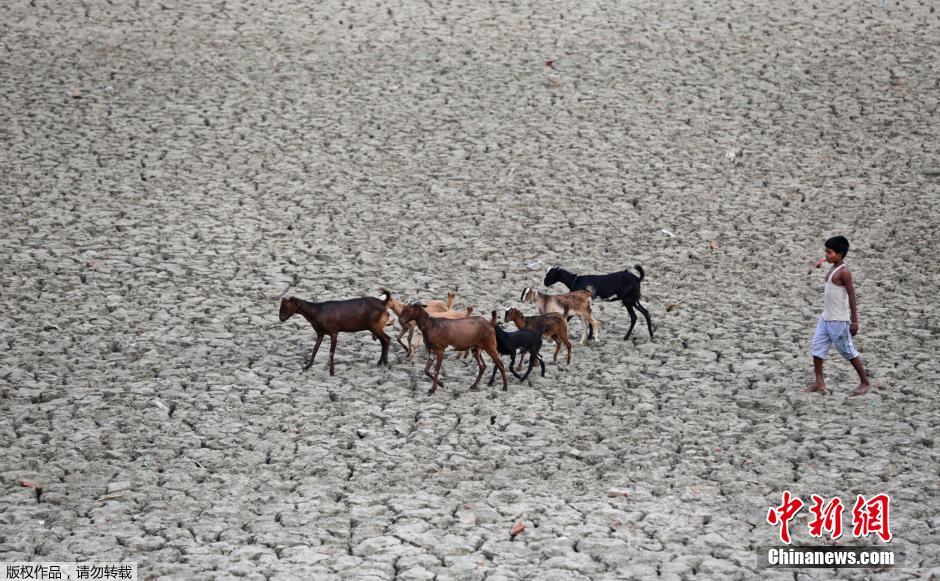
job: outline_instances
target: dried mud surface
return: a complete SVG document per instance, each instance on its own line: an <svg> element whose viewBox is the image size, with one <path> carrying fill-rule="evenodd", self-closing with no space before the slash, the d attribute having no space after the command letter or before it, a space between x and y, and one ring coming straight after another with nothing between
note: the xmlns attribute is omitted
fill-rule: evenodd
<svg viewBox="0 0 940 581"><path fill-rule="evenodd" d="M940 15L931 2L702 3L366 2L69 2L9 1L0 12L0 225L0 560L135 560L143 578L579 579L802 578L922 579L940 574L937 427L938 176ZM587 274L644 266L643 294L658 327L653 341L642 327L626 342L627 313L615 303L596 307L604 328L598 343L576 347L571 367L548 362L548 374L502 390L467 391L476 366L448 358L444 389L428 397L429 381L395 347L389 368L377 368L378 345L364 334L340 336L335 378L325 372L327 350L302 374L315 335L302 319L277 322L277 302L285 292L313 300L373 295L384 285L404 300L440 298L453 287L480 312L515 304L523 286L537 286L549 263ZM785 489L803 496L892 495L891 527L907 557L905 569L761 572L755 548L776 542L765 513ZM834 354L827 363L829 393L801 394L812 375L808 346L821 305L822 271L810 271L826 236L847 235L862 319L856 343L880 390L850 399L855 373ZM797 542L809 541L804 511L792 526ZM42 494L15 484L24 477L42 484ZM517 521L527 526L513 541L508 532Z"/></svg>

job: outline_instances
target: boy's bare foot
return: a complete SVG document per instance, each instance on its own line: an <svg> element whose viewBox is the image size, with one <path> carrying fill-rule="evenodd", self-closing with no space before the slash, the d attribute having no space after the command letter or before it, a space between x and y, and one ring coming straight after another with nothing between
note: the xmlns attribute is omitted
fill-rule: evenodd
<svg viewBox="0 0 940 581"><path fill-rule="evenodd" d="M871 388L870 383L862 383L849 395L853 396L857 396L862 395L869 392Z"/></svg>
<svg viewBox="0 0 940 581"><path fill-rule="evenodd" d="M815 382L817 383L812 384L804 389L803 391L808 393L815 392L825 392L826 387L824 383Z"/></svg>

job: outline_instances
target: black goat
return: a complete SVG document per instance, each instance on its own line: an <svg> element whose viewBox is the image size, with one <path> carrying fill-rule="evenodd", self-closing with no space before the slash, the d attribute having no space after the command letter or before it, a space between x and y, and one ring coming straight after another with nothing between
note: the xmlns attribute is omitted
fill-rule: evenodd
<svg viewBox="0 0 940 581"><path fill-rule="evenodd" d="M299 313L309 321L318 336L309 362L304 366L304 372L311 367L324 336L329 335L331 340L330 348L329 371L331 376L335 374L334 363L334 355L337 343L338 332L347 332L370 331L373 337L381 342L382 349L379 364L387 364L387 357L391 339L383 330L389 320L387 308L391 295L388 291L382 289L386 296L385 301L370 297L315 303L292 297L286 297L282 299L279 312L279 321L284 322L294 314Z"/></svg>
<svg viewBox="0 0 940 581"><path fill-rule="evenodd" d="M542 343L542 328L534 330L524 329L513 332L508 332L503 329L502 324L498 322L496 311L492 311L491 323L495 331L497 347L498 352L503 355L509 355L511 359L509 369L512 374L523 383L532 370L536 358L541 366L541 376L545 376L545 364L539 353ZM524 375L520 376L514 368L516 354L520 351L529 354L529 366ZM488 385L492 385L495 379L495 367Z"/></svg>
<svg viewBox="0 0 940 581"><path fill-rule="evenodd" d="M571 291L586 290L591 291L592 297L607 301L613 301L620 300L627 309L631 320L630 327L624 339L629 339L638 318L633 308L638 309L646 319L650 338L653 338L653 325L648 311L640 303L640 284L646 275L641 266L636 265L635 268L640 274L639 278L628 270L602 275L577 275L557 266L553 266L547 270L544 281L545 287L560 282ZM593 327L588 337L593 339Z"/></svg>

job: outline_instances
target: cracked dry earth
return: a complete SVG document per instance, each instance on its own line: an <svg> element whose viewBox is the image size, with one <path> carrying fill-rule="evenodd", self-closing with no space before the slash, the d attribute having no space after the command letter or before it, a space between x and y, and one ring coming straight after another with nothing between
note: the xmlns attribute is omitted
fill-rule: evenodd
<svg viewBox="0 0 940 581"><path fill-rule="evenodd" d="M0 241L0 560L133 560L143 578L358 579L719 579L928 579L939 575L937 363L938 129L940 14L932 2L630 2L342 2L59 2L14 0L0 11L1 228ZM652 341L641 324L626 342L627 312L615 303L595 307L604 329L598 342L575 346L571 367L548 361L547 377L469 392L476 365L448 357L444 389L428 397L429 383L394 344L390 367L376 367L380 347L365 334L340 336L335 378L326 373L327 350L302 374L315 334L301 318L277 322L278 299L285 293L318 300L376 294L385 285L403 300L441 298L452 287L480 313L516 305L523 286L538 287L549 263L584 273L645 267L644 299L658 328ZM843 498L849 515L855 495L891 494L891 528L907 562L895 570L759 570L757 547L776 544L777 531L764 520L783 492ZM812 378L808 346L822 302L822 241L837 232L849 237L862 321L856 344L880 389L853 399L854 372L833 353L827 364L828 394L800 393ZM791 526L797 544L810 542L805 509ZM42 491L17 486L19 478L39 482ZM846 535L839 544L872 544Z"/></svg>

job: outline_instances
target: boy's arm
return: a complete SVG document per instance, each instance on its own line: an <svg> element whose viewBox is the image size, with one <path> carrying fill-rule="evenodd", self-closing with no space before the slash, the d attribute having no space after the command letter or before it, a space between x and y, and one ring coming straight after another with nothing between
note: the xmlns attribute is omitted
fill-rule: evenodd
<svg viewBox="0 0 940 581"><path fill-rule="evenodd" d="M841 275L841 282L847 292L851 315L850 330L851 336L855 336L858 330L858 321L856 297L851 273L847 269L843 269L839 274Z"/></svg>

